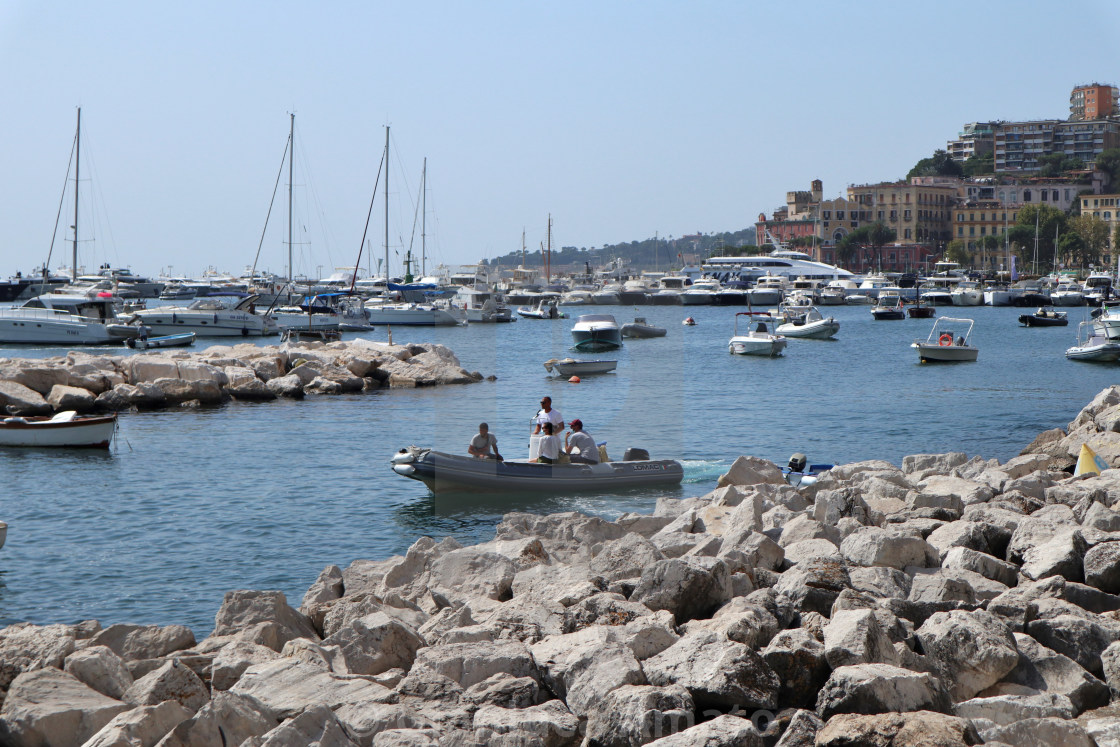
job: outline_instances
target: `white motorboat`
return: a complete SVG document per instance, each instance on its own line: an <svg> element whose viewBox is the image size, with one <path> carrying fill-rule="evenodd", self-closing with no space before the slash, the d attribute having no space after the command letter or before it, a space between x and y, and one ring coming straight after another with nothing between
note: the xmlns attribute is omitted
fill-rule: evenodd
<svg viewBox="0 0 1120 747"><path fill-rule="evenodd" d="M683 304L682 294L693 286L693 280L685 275L665 275L658 280L656 289L652 293L649 300L655 305L679 305Z"/></svg>
<svg viewBox="0 0 1120 747"><path fill-rule="evenodd" d="M564 359L551 359L543 364L546 370L550 373L554 371L561 376L582 376L606 373L616 370L617 360L578 360L570 358Z"/></svg>
<svg viewBox="0 0 1120 747"><path fill-rule="evenodd" d="M584 290L573 290L562 293L558 304L562 306L570 306L589 305L593 303L592 296L592 291Z"/></svg>
<svg viewBox="0 0 1120 747"><path fill-rule="evenodd" d="M391 468L399 475L423 482L434 492L464 490L549 492L612 491L622 488L664 484L679 484L683 478L683 466L675 460L650 460L644 450L628 449L622 461L604 461L594 465L566 463L543 464L522 460L507 459L503 461L463 456L412 446L397 453L391 461Z"/></svg>
<svg viewBox="0 0 1120 747"><path fill-rule="evenodd" d="M176 280L166 284L159 295L159 300L189 300L194 299L197 293L197 289L186 285L181 281Z"/></svg>
<svg viewBox="0 0 1120 747"><path fill-rule="evenodd" d="M18 308L0 309L0 344L82 345L118 344L124 339L138 335L138 331L121 324L116 312L120 301L107 292L86 294L68 293L49 293L34 297Z"/></svg>
<svg viewBox="0 0 1120 747"><path fill-rule="evenodd" d="M702 278L693 282L692 286L680 292L680 300L683 305L712 305L716 303L716 297L721 289L721 285L718 280L710 278Z"/></svg>
<svg viewBox="0 0 1120 747"><path fill-rule="evenodd" d="M851 280L843 279L835 279L828 282L820 291L820 303L823 305L846 305L850 294L858 293L858 285Z"/></svg>
<svg viewBox="0 0 1120 747"><path fill-rule="evenodd" d="M637 339L661 337L667 335L667 329L662 327L657 327L649 324L645 317L636 317L633 322L623 324L620 329L622 337L628 339L633 338Z"/></svg>
<svg viewBox="0 0 1120 747"><path fill-rule="evenodd" d="M1116 302L1102 302L1101 308L1091 311L1094 334L1116 341L1120 341L1120 305Z"/></svg>
<svg viewBox="0 0 1120 747"><path fill-rule="evenodd" d="M1065 354L1068 359L1093 362L1111 362L1120 360L1120 342L1101 334L1092 322L1080 322L1078 332L1077 345L1067 349Z"/></svg>
<svg viewBox="0 0 1120 747"><path fill-rule="evenodd" d="M832 317L824 317L816 307L811 307L803 313L791 315L787 321L776 328L777 333L786 337L791 337L813 339L830 339L839 331L840 323Z"/></svg>
<svg viewBox="0 0 1120 747"><path fill-rule="evenodd" d="M985 287L983 291L984 299L984 304L990 306L1011 306L1016 295L1008 285L1004 284L991 283Z"/></svg>
<svg viewBox="0 0 1120 747"><path fill-rule="evenodd" d="M190 346L194 344L196 336L193 332L172 335L155 337L140 336L125 340L125 345L130 348L142 350Z"/></svg>
<svg viewBox="0 0 1120 747"><path fill-rule="evenodd" d="M979 350L970 343L975 320L961 318L939 317L935 322L926 341L915 340L910 346L918 350L920 362L972 362L977 360Z"/></svg>
<svg viewBox="0 0 1120 747"><path fill-rule="evenodd" d="M7 417L0 419L0 446L15 447L72 447L109 448L117 423L117 415L80 416L74 411L61 411L51 416Z"/></svg>
<svg viewBox="0 0 1120 747"><path fill-rule="evenodd" d="M1098 271L1092 271L1084 283L1083 300L1090 305L1096 306L1116 295L1112 289L1113 279L1110 273Z"/></svg>
<svg viewBox="0 0 1120 747"><path fill-rule="evenodd" d="M135 312L129 320L130 324L142 324L157 336L191 332L200 337L247 337L279 334L279 329L274 320L256 313L257 296L234 292L221 292L198 298L187 306L170 306L147 309Z"/></svg>
<svg viewBox="0 0 1120 747"><path fill-rule="evenodd" d="M981 306L984 302L984 295L978 284L973 281L961 281L956 286L949 294L953 306Z"/></svg>
<svg viewBox="0 0 1120 747"><path fill-rule="evenodd" d="M776 305L782 302L785 292L788 278L780 275L764 275L756 280L754 285L747 293L749 306L761 306Z"/></svg>
<svg viewBox="0 0 1120 747"><path fill-rule="evenodd" d="M592 292L591 296L593 305L619 305L621 302L620 294L622 289L622 284L617 282L612 282L604 285L600 290Z"/></svg>
<svg viewBox="0 0 1120 747"><path fill-rule="evenodd" d="M622 346L622 338L620 329L614 317L608 314L579 315L571 331L576 349L583 351L615 350Z"/></svg>
<svg viewBox="0 0 1120 747"><path fill-rule="evenodd" d="M535 307L518 307L517 314L523 318L542 319L560 319L567 318L566 314L558 309L556 299L551 298L539 301Z"/></svg>
<svg viewBox="0 0 1120 747"><path fill-rule="evenodd" d="M784 336L772 334L773 321L769 315L761 312L738 312L735 317L734 334L728 344L729 352L733 354L746 355L757 355L774 357L780 355L787 345L787 340ZM740 335L738 328L740 317L747 317L749 328L745 334Z"/></svg>
<svg viewBox="0 0 1120 747"><path fill-rule="evenodd" d="M431 326L456 326L464 323L466 319L463 309L450 306L439 306L429 303L389 303L365 307L370 325Z"/></svg>
<svg viewBox="0 0 1120 747"><path fill-rule="evenodd" d="M902 297L898 295L881 294L878 298L876 305L871 310L871 314L875 320L904 320L906 316L904 304Z"/></svg>
<svg viewBox="0 0 1120 747"><path fill-rule="evenodd" d="M1051 302L1053 306L1081 306L1085 304L1084 292L1079 284L1074 282L1067 282L1065 283L1060 283L1050 292Z"/></svg>
<svg viewBox="0 0 1120 747"><path fill-rule="evenodd" d="M496 293L466 288L461 288L458 292L458 297L461 302L468 323L506 323L516 321L509 307L499 301Z"/></svg>

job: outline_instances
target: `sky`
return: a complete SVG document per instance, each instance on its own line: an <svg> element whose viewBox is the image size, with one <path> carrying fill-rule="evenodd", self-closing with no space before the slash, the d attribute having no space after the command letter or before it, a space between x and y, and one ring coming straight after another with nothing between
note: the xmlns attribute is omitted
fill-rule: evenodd
<svg viewBox="0 0 1120 747"><path fill-rule="evenodd" d="M143 274L197 275L209 268L237 274L250 265L284 274L288 265L286 169L268 217L294 112L293 263L296 273L319 277L355 263L375 275L385 255L384 178L373 192L389 125L389 262L395 275L408 248L420 254L420 175L427 157L423 240L430 264L461 265L496 256L545 243L551 214L553 246L593 247L648 238L742 230L784 203L785 193L822 178L826 197L841 196L847 185L897 179L973 121L1067 117L1070 88L1079 83L1120 83L1120 62L1110 41L1120 32L1120 3L1091 0L1060 8L1051 2L627 2L199 2L183 3L0 0L0 276L70 264L74 183L64 194L79 107L82 120L78 264L92 270L104 262Z"/></svg>

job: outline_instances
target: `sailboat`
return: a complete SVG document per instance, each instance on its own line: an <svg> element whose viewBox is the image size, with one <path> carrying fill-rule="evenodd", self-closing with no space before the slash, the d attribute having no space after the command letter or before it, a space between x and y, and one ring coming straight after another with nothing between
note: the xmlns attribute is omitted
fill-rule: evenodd
<svg viewBox="0 0 1120 747"><path fill-rule="evenodd" d="M0 310L0 343L9 344L86 345L119 344L122 340L139 335L139 330L120 323L117 314L119 299L109 292L91 290L84 292L59 293L53 292L35 296L17 308ZM81 111L79 107L77 114L77 126L74 144L74 181L75 185L71 280L77 277L77 256L79 221Z"/></svg>
<svg viewBox="0 0 1120 747"><path fill-rule="evenodd" d="M435 290L434 286L424 287L413 283L411 249L405 259L405 275L403 284L388 283L389 290L400 292L405 299L404 303L390 303L368 306L366 310L371 325L440 326L453 326L465 323L466 318L462 309L437 306L425 299L426 291ZM389 128L387 125L384 155L386 181L384 193L385 228L384 243L386 276L388 276L389 258L389 191L388 186L389 162Z"/></svg>

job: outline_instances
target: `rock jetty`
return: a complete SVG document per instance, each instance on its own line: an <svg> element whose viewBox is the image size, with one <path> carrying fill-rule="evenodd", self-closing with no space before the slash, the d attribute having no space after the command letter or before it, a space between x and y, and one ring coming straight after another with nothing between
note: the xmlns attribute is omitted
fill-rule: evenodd
<svg viewBox="0 0 1120 747"><path fill-rule="evenodd" d="M421 537L403 556L325 568L295 609L279 591L227 592L209 638L199 641L182 626L19 624L0 630L0 743L13 745L320 747L516 746L573 747L732 745L783 747L1006 745L1108 747L1120 744L1120 708L1111 704L1120 678L1120 469L1072 478L1073 458L1086 441L1105 453L1120 435L1120 386L1102 392L1065 430L1049 432L1007 463L956 453L908 455L900 467L878 460L839 466L813 485L795 490L772 462L741 456L708 496L660 500L653 515L627 514L614 521L574 513L505 515L492 541L473 546Z"/></svg>
<svg viewBox="0 0 1120 747"><path fill-rule="evenodd" d="M89 411L114 411L219 403L229 400L262 400L367 391L386 387L399 388L471 383L483 379L481 373L465 371L449 348L436 344L392 345L360 340L345 342L304 342L264 347L248 344L213 346L199 352L163 351L124 356L70 352L64 357L41 359L0 359L0 410L15 415L39 415L61 410Z"/></svg>

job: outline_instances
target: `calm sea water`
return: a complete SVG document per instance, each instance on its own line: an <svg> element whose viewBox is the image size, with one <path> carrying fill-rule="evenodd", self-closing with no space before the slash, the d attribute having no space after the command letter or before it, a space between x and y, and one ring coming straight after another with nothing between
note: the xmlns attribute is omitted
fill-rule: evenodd
<svg viewBox="0 0 1120 747"><path fill-rule="evenodd" d="M508 511L581 511L612 517L628 511L650 511L660 495L683 497L706 493L734 458L747 453L784 464L795 450L815 461L841 463L880 457L898 464L905 454L956 450L1004 460L1016 454L1042 430L1065 425L1099 390L1118 382L1120 367L1068 362L1062 352L1075 341L1076 320L1068 328L1028 329L1017 326L1018 308L955 309L955 314L975 316L979 362L953 365L919 364L909 342L929 334L930 321L874 322L867 307L822 308L843 322L836 341L791 340L783 358L734 357L726 351L736 309L724 307L573 307L568 312L613 312L621 324L638 314L669 329L666 338L628 341L622 351L590 357L618 358L618 371L574 384L547 375L541 363L570 353L572 319L433 329L394 329L395 342L440 342L455 351L466 368L497 376L497 381L446 387L122 415L117 439L109 452L8 450L0 455L0 518L9 524L7 543L0 552L0 623L82 621L189 624L200 637L208 633L226 590L280 588L294 605L324 566L403 553L418 536L452 536L466 544L490 539L501 516ZM568 420L578 416L614 456L634 445L685 462L686 480L682 487L590 496L430 495L423 485L391 473L388 460L400 447L415 443L461 453L484 419L507 457L526 454L528 422L545 393ZM65 351L22 348L0 352L10 357L47 357ZM680 325L688 314L697 319L695 328ZM380 328L365 336L383 341Z"/></svg>

